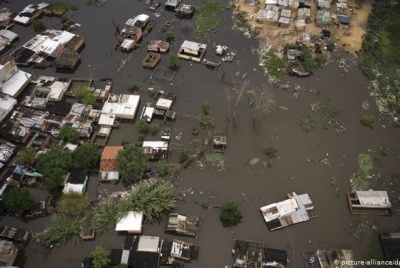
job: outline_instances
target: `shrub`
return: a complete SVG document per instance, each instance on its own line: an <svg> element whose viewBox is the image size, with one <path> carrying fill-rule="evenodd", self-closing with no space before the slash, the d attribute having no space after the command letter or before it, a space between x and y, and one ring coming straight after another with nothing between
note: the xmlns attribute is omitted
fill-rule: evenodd
<svg viewBox="0 0 400 268"><path fill-rule="evenodd" d="M171 43L173 42L175 38L173 32L171 30L167 30L164 34L165 34L165 38L167 42Z"/></svg>
<svg viewBox="0 0 400 268"><path fill-rule="evenodd" d="M150 131L150 127L147 121L143 120L140 120L138 123L138 130L139 134L146 135L148 135Z"/></svg>
<svg viewBox="0 0 400 268"><path fill-rule="evenodd" d="M180 163L184 163L188 161L190 158L192 154L193 153L189 150L186 150L182 151L179 155L179 161Z"/></svg>
<svg viewBox="0 0 400 268"><path fill-rule="evenodd" d="M111 261L109 257L110 254L105 247L101 246L96 246L94 250L92 251L91 255L93 259L93 268L99 268L108 267Z"/></svg>
<svg viewBox="0 0 400 268"><path fill-rule="evenodd" d="M172 69L174 69L178 67L178 55L175 53L169 53L168 56L168 67Z"/></svg>
<svg viewBox="0 0 400 268"><path fill-rule="evenodd" d="M371 115L365 115L361 117L360 123L364 126L366 126L370 128L373 128L373 126L375 122L375 118Z"/></svg>
<svg viewBox="0 0 400 268"><path fill-rule="evenodd" d="M330 42L328 43L327 43L326 47L329 52L333 52L336 46L334 42Z"/></svg>
<svg viewBox="0 0 400 268"><path fill-rule="evenodd" d="M75 3L74 3L70 5L71 10L74 11L78 10L79 9L79 5Z"/></svg>
<svg viewBox="0 0 400 268"><path fill-rule="evenodd" d="M159 133L160 129L159 130L159 125L156 123L151 123L149 126L149 133L154 136L155 135Z"/></svg>
<svg viewBox="0 0 400 268"><path fill-rule="evenodd" d="M222 222L230 226L232 226L236 225L241 222L242 217L242 213L240 209L239 204L235 202L228 202L221 206L220 211L220 218Z"/></svg>
<svg viewBox="0 0 400 268"><path fill-rule="evenodd" d="M164 176L168 174L169 172L169 170L166 160L162 160L157 163L157 172L160 176Z"/></svg>
<svg viewBox="0 0 400 268"><path fill-rule="evenodd" d="M37 19L32 21L32 26L35 32L42 32L46 30L46 27L43 21Z"/></svg>
<svg viewBox="0 0 400 268"><path fill-rule="evenodd" d="M208 115L211 113L210 108L210 106L208 102L206 102L202 104L202 114L207 116Z"/></svg>

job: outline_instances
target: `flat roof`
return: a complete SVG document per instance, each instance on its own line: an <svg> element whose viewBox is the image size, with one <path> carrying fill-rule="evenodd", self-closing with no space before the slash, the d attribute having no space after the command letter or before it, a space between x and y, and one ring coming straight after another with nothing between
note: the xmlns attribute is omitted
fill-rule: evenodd
<svg viewBox="0 0 400 268"><path fill-rule="evenodd" d="M17 103L17 100L11 97L5 96L4 97L0 97L0 122L10 113Z"/></svg>
<svg viewBox="0 0 400 268"><path fill-rule="evenodd" d="M113 126L116 118L115 115L105 114L101 114L98 122L99 125Z"/></svg>
<svg viewBox="0 0 400 268"><path fill-rule="evenodd" d="M143 141L143 143L142 147L160 148L164 148L167 149L168 147L168 142L166 141Z"/></svg>
<svg viewBox="0 0 400 268"><path fill-rule="evenodd" d="M76 34L71 33L67 31L53 30L48 32L55 36L52 37L52 40L60 43L65 45L66 44L73 39Z"/></svg>
<svg viewBox="0 0 400 268"><path fill-rule="evenodd" d="M84 185L80 184L76 184L66 183L63 190L63 193L74 192L79 193L83 193L84 187Z"/></svg>
<svg viewBox="0 0 400 268"><path fill-rule="evenodd" d="M138 244L137 251L148 252L159 252L159 246L160 238L155 236L140 236Z"/></svg>
<svg viewBox="0 0 400 268"><path fill-rule="evenodd" d="M391 206L388 195L386 191L374 191L371 190L367 191L357 191L355 192L362 206L367 206L372 207L370 206L383 207Z"/></svg>
<svg viewBox="0 0 400 268"><path fill-rule="evenodd" d="M30 80L32 74L25 72L21 70L19 70L3 84L2 92L9 95L9 96L16 97L18 96L23 87L25 87Z"/></svg>
<svg viewBox="0 0 400 268"><path fill-rule="evenodd" d="M159 98L156 104L156 107L162 109L169 110L172 105L173 101L173 100L166 99L162 98Z"/></svg>
<svg viewBox="0 0 400 268"><path fill-rule="evenodd" d="M11 31L3 29L4 30L0 30L0 36L4 38L9 40L11 42L18 38L19 37L18 34L15 33Z"/></svg>
<svg viewBox="0 0 400 268"><path fill-rule="evenodd" d="M54 81L50 87L50 91L47 97L48 99L53 100L60 100L63 95L63 94L68 88L70 83L68 82Z"/></svg>
<svg viewBox="0 0 400 268"><path fill-rule="evenodd" d="M189 52L194 53L200 50L201 49L206 49L207 46L208 45L199 43L186 40L182 43L181 48L182 49L189 50Z"/></svg>
<svg viewBox="0 0 400 268"><path fill-rule="evenodd" d="M118 117L127 117L133 119L135 115L137 108L139 104L140 96L138 95L123 95L125 94L121 95L118 102L114 102L106 101L103 106L101 113L108 114L113 114L117 116Z"/></svg>
<svg viewBox="0 0 400 268"><path fill-rule="evenodd" d="M143 212L134 212L132 211L127 213L122 219L117 222L115 231L124 231L141 233L142 232Z"/></svg>

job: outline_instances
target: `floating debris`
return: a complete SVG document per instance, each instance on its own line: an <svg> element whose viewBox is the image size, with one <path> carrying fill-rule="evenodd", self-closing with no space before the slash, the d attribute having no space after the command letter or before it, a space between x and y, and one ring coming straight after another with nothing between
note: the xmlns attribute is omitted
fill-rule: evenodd
<svg viewBox="0 0 400 268"><path fill-rule="evenodd" d="M249 164L252 166L256 165L260 160L259 158L252 158L251 160L250 158Z"/></svg>

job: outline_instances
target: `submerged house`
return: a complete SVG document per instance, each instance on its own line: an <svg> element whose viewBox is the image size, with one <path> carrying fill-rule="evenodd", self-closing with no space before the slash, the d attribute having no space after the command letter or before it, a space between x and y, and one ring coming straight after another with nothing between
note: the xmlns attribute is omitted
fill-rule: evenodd
<svg viewBox="0 0 400 268"><path fill-rule="evenodd" d="M232 251L234 259L234 263L233 267L246 267L263 268L263 243L255 241L241 240L235 240L235 246Z"/></svg>
<svg viewBox="0 0 400 268"><path fill-rule="evenodd" d="M144 154L150 159L148 160L154 160L156 161L165 159L168 157L169 147L168 141L144 141L142 146Z"/></svg>
<svg viewBox="0 0 400 268"><path fill-rule="evenodd" d="M13 110L17 103L17 100L13 98L6 95L0 93L0 123L6 118L9 113Z"/></svg>
<svg viewBox="0 0 400 268"><path fill-rule="evenodd" d="M400 259L400 233L398 232L396 233L384 233L380 235L380 239L384 255L384 260L387 261L399 261Z"/></svg>
<svg viewBox="0 0 400 268"><path fill-rule="evenodd" d="M288 261L287 251L286 250L264 247L263 251L264 255L263 257L264 263L264 267L273 268L283 268L287 267Z"/></svg>
<svg viewBox="0 0 400 268"><path fill-rule="evenodd" d="M142 31L149 21L149 16L144 14L142 14L132 18L128 19L124 27L121 31L120 35L118 39L117 44L123 52L129 52L133 50L138 44L138 43L141 39L143 34Z"/></svg>
<svg viewBox="0 0 400 268"><path fill-rule="evenodd" d="M147 49L149 52L153 52L164 53L168 52L169 48L169 43L165 41L159 40L151 40L147 42Z"/></svg>
<svg viewBox="0 0 400 268"><path fill-rule="evenodd" d="M132 95L122 94L118 95L114 94L110 94L108 100L105 102L101 111L101 115L99 121L100 123L102 115L113 115L117 118L126 119L134 119L137 109L139 105L140 95Z"/></svg>
<svg viewBox="0 0 400 268"><path fill-rule="evenodd" d="M186 261L190 261L193 259L197 259L198 255L198 247L193 245L192 243L187 242L175 239L174 239L172 244L170 256L174 258L179 259Z"/></svg>
<svg viewBox="0 0 400 268"><path fill-rule="evenodd" d="M4 60L0 61L0 92L6 94L11 97L17 98L23 90L27 87L31 80L31 74L18 69L15 60L11 57L6 57Z"/></svg>
<svg viewBox="0 0 400 268"><path fill-rule="evenodd" d="M64 186L63 193L73 192L77 193L82 194L86 191L88 180L88 173L87 169L81 168L73 168L68 175Z"/></svg>
<svg viewBox="0 0 400 268"><path fill-rule="evenodd" d="M18 34L8 30L3 29L1 30L0 31L0 52L1 52L11 45L13 41L17 40L19 38Z"/></svg>
<svg viewBox="0 0 400 268"><path fill-rule="evenodd" d="M168 222L166 228L166 232L173 232L179 234L191 236L195 237L197 233L198 223L199 219L197 217L179 214L180 213L171 213L168 218Z"/></svg>
<svg viewBox="0 0 400 268"><path fill-rule="evenodd" d="M195 11L195 7L191 5L184 4L180 4L176 7L175 11L175 15L180 18L190 18L194 15Z"/></svg>
<svg viewBox="0 0 400 268"><path fill-rule="evenodd" d="M4 8L0 8L0 29L6 29L14 24L10 23L12 22L13 18L15 15L9 8L3 7Z"/></svg>
<svg viewBox="0 0 400 268"><path fill-rule="evenodd" d="M118 180L119 178L119 173L117 170L116 163L116 159L119 151L123 150L123 146L105 146L102 153L100 163L99 177L99 181L107 181Z"/></svg>
<svg viewBox="0 0 400 268"><path fill-rule="evenodd" d="M182 1L183 0L166 0L165 4L163 5L165 5L165 9L173 11L175 11L175 10L179 5Z"/></svg>
<svg viewBox="0 0 400 268"><path fill-rule="evenodd" d="M2 226L4 227L0 227L0 238L3 239L18 243L25 243L28 241L30 233L26 230L24 229L20 229L8 226Z"/></svg>
<svg viewBox="0 0 400 268"><path fill-rule="evenodd" d="M185 40L182 44L178 52L178 57L180 58L189 60L197 62L201 62L206 52L207 45L195 42Z"/></svg>
<svg viewBox="0 0 400 268"><path fill-rule="evenodd" d="M304 194L298 195L294 193L288 194L287 200L276 203L271 204L260 208L263 217L268 227L271 231L279 229L298 223L307 221L311 219L309 212L314 206L308 194Z"/></svg>
<svg viewBox="0 0 400 268"><path fill-rule="evenodd" d="M42 2L43 3L35 4L31 4L27 6L18 14L14 17L13 21L19 24L21 24L27 26L33 20L39 17L43 12L43 10L50 6L49 4Z"/></svg>
<svg viewBox="0 0 400 268"><path fill-rule="evenodd" d="M352 262L354 261L353 250L346 248L342 248L338 249L330 250L325 250L319 249L314 252L303 253L303 256L306 261L305 268L312 268L316 267L321 268L335 268L339 266L335 264L337 263L341 264L344 263L346 268L353 268Z"/></svg>
<svg viewBox="0 0 400 268"><path fill-rule="evenodd" d="M350 210L351 214L359 214L363 215L367 214L366 211L372 211L374 210L378 212L378 215L391 215L391 208L392 206L389 200L388 195L386 191L376 191L370 190L368 191L356 191L347 193L347 197Z"/></svg>
<svg viewBox="0 0 400 268"><path fill-rule="evenodd" d="M18 249L13 243L13 242L5 240L0 240L0 265L4 265L9 266L13 265L18 255L19 250Z"/></svg>
<svg viewBox="0 0 400 268"><path fill-rule="evenodd" d="M138 234L142 233L143 223L144 213L142 212L138 212L130 211L122 218L117 222L116 226L115 231L126 232L130 234Z"/></svg>

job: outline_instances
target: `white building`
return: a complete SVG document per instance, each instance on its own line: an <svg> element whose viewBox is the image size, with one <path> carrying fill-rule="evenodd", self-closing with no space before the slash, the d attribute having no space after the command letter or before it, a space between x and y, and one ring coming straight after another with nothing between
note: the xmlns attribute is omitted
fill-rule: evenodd
<svg viewBox="0 0 400 268"><path fill-rule="evenodd" d="M109 96L108 100L104 104L101 113L107 115L112 115L118 118L129 119L134 119L139 105L140 97L139 95L125 95L127 94L115 95L114 94Z"/></svg>
<svg viewBox="0 0 400 268"><path fill-rule="evenodd" d="M1 92L6 94L14 98L16 98L23 90L29 83L31 79L31 74L18 69L14 59L10 57L6 62L0 65L0 84Z"/></svg>
<svg viewBox="0 0 400 268"><path fill-rule="evenodd" d="M11 112L17 103L17 100L13 98L6 95L2 95L4 96L0 96L0 122L2 122L7 115Z"/></svg>
<svg viewBox="0 0 400 268"><path fill-rule="evenodd" d="M139 234L142 233L142 228L144 215L143 212L135 212L131 211L126 214L122 219L117 222L115 231L125 231L129 233L135 234Z"/></svg>
<svg viewBox="0 0 400 268"><path fill-rule="evenodd" d="M41 15L42 9L43 9L49 6L49 4L42 2L43 3L35 4L31 4L27 6L13 19L14 21L15 22L23 25L27 25L34 19Z"/></svg>

